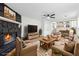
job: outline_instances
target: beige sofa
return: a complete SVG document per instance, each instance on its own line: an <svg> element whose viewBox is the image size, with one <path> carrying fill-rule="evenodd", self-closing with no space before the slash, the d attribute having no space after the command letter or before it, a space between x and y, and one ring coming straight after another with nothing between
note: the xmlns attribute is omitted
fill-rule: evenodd
<svg viewBox="0 0 79 59"><path fill-rule="evenodd" d="M16 42L16 48L11 51L11 52L6 55L7 56L37 56L37 45L36 44L34 45L27 46L23 48L22 46L22 42L20 38L17 37Z"/></svg>

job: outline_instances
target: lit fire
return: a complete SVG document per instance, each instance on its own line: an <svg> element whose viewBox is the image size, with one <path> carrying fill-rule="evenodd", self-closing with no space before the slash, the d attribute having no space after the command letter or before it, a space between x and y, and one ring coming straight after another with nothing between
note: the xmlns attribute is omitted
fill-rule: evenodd
<svg viewBox="0 0 79 59"><path fill-rule="evenodd" d="M5 39L6 41L10 41L11 39L11 35L9 33L5 35Z"/></svg>

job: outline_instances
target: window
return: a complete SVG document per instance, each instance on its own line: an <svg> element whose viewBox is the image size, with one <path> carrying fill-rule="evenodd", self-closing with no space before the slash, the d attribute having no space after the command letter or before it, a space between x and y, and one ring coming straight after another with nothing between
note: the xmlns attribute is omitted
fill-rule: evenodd
<svg viewBox="0 0 79 59"><path fill-rule="evenodd" d="M70 27L72 27L76 28L77 26L77 21L70 21Z"/></svg>
<svg viewBox="0 0 79 59"><path fill-rule="evenodd" d="M53 29L57 27L57 23L56 22L52 22L52 25Z"/></svg>
<svg viewBox="0 0 79 59"><path fill-rule="evenodd" d="M79 28L79 18L77 21L77 28Z"/></svg>

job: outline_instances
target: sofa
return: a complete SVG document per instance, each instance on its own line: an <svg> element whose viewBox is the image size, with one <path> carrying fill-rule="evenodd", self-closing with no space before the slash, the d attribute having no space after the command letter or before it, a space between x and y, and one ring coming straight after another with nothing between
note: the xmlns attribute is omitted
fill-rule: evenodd
<svg viewBox="0 0 79 59"><path fill-rule="evenodd" d="M6 55L7 56L37 56L37 45L35 44L28 46L24 46L24 44L22 40L18 37L17 36L16 43L16 48L11 51L11 52Z"/></svg>

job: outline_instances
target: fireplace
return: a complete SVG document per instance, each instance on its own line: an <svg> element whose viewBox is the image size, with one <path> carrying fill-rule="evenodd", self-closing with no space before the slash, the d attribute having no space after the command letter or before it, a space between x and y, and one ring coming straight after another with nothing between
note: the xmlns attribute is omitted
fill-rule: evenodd
<svg viewBox="0 0 79 59"><path fill-rule="evenodd" d="M20 37L19 33L20 27L19 29L18 24L8 22L2 21L0 19L0 56L3 55L1 56L5 55L13 49L15 48L15 43L16 37Z"/></svg>
<svg viewBox="0 0 79 59"><path fill-rule="evenodd" d="M5 34L4 38L6 42L7 42L11 41L12 35L10 33L6 33L8 34Z"/></svg>
<svg viewBox="0 0 79 59"><path fill-rule="evenodd" d="M15 41L16 37L16 34L15 36L16 33L11 33L13 34L7 33L3 35L4 45L5 45L13 41Z"/></svg>
<svg viewBox="0 0 79 59"><path fill-rule="evenodd" d="M5 55L13 49L15 48L15 43L16 37L15 33L10 33L12 34L8 33L4 33L0 35L0 43L1 41L0 45L1 43L0 50L0 55Z"/></svg>

